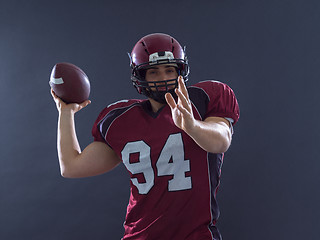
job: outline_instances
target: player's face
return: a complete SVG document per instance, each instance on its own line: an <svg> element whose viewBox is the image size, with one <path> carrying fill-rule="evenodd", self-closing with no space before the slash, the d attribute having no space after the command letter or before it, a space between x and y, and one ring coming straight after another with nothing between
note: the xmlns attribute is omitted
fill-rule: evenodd
<svg viewBox="0 0 320 240"><path fill-rule="evenodd" d="M160 91L165 91L167 90L165 84L166 83L153 83L151 86L151 82L172 80L174 81L168 81L167 84L174 84L176 79L178 78L178 74L175 67L171 65L164 64L162 65L157 65L148 69L146 72L146 76L145 77L146 81L150 82L151 87L154 86L153 84L157 84L156 85ZM174 88L174 85L170 85L172 86L168 86L168 90ZM151 90L155 90L155 88L151 88Z"/></svg>

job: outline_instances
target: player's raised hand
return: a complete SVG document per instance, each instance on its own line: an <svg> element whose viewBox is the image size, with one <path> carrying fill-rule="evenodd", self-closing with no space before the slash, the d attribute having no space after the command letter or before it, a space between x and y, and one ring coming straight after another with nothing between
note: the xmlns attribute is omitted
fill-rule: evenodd
<svg viewBox="0 0 320 240"><path fill-rule="evenodd" d="M167 102L171 109L172 117L174 122L177 127L187 132L193 127L194 127L195 120L193 116L192 107L189 97L188 92L183 79L182 76L179 76L178 81L178 88L175 89L175 93L177 94L178 98L178 102L176 103L174 99L170 93L167 93L165 96Z"/></svg>
<svg viewBox="0 0 320 240"><path fill-rule="evenodd" d="M70 112L75 113L79 111L83 108L90 104L92 102L89 100L87 100L79 104L75 103L69 104L67 104L63 101L54 93L53 89L51 89L51 94L56 104L56 106L59 112L64 111L72 111Z"/></svg>

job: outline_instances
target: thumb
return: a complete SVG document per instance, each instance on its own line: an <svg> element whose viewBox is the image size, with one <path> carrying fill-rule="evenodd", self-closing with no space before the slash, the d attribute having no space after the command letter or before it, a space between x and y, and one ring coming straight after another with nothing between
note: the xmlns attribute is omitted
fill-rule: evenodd
<svg viewBox="0 0 320 240"><path fill-rule="evenodd" d="M89 100L87 100L79 104L71 104L75 107L73 109L75 113L81 110L90 104L92 102Z"/></svg>
<svg viewBox="0 0 320 240"><path fill-rule="evenodd" d="M87 100L85 101L80 104L79 103L80 108L83 108L89 105L90 103L91 105L91 101L89 100Z"/></svg>

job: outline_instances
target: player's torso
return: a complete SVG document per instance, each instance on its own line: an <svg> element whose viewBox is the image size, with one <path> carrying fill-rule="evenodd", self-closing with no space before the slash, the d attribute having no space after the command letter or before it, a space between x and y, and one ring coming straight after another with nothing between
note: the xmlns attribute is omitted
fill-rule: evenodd
<svg viewBox="0 0 320 240"><path fill-rule="evenodd" d="M132 239L152 237L159 236L159 239L176 239L180 237L185 237L186 232L197 232L211 239L211 235L207 228L212 218L211 213L209 168L208 164L207 153L203 150L186 134L174 125L170 109L167 105L156 115L149 112L140 104L133 104L121 109L108 124L108 128L106 132L106 140L122 160L131 176L131 193L125 225L126 234L124 239ZM194 115L199 121L200 117L194 108ZM163 231L169 228L173 231ZM195 239L200 237L196 235Z"/></svg>
<svg viewBox="0 0 320 240"><path fill-rule="evenodd" d="M214 223L220 214L216 199L216 192L219 185L223 154L214 154L205 152L188 136L174 125L168 105L156 116L143 108L146 101L138 100L124 100L107 107L101 112L92 129L94 140L106 143L119 155L131 176L131 193L125 225L125 234L124 239L162 239L183 239L188 240L195 239L199 240L206 239L222 239ZM228 119L233 125L239 120L239 107L235 96L231 88L223 83L215 81L203 81L187 88L192 105L195 118L202 121L208 117L220 117Z"/></svg>

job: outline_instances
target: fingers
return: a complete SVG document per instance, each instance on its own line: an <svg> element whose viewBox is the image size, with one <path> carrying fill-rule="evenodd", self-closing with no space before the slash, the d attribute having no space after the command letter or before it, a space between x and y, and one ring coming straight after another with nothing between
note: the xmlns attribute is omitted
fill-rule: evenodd
<svg viewBox="0 0 320 240"><path fill-rule="evenodd" d="M172 110L178 109L183 115L188 115L188 117L191 113L189 105L188 105L186 100L182 93L177 88L177 94L179 97L180 98L184 98L184 100L181 100L185 103L183 104L176 104L175 100L174 99L170 93L166 93L165 98L167 102L167 103L171 109ZM186 104L186 107L182 105Z"/></svg>
<svg viewBox="0 0 320 240"><path fill-rule="evenodd" d="M52 88L51 87L51 91L50 92L52 96L54 101L56 102L57 106L57 107L61 105L62 100L56 95Z"/></svg>
<svg viewBox="0 0 320 240"><path fill-rule="evenodd" d="M177 94L178 98L178 102L177 107L181 113L185 115L189 115L192 114L192 108L189 97L187 89L182 76L179 76L178 81L178 88L175 89L175 93Z"/></svg>
<svg viewBox="0 0 320 240"><path fill-rule="evenodd" d="M190 108L190 102L188 92L186 87L182 76L179 76L178 81L178 87L175 91L179 98L179 99L178 103L180 101L184 107Z"/></svg>
<svg viewBox="0 0 320 240"><path fill-rule="evenodd" d="M190 116L191 115L189 111L187 109L180 105L177 105L178 110L185 116Z"/></svg>
<svg viewBox="0 0 320 240"><path fill-rule="evenodd" d="M180 90L184 96L188 101L189 103L189 97L187 89L182 76L179 76L178 81L178 86Z"/></svg>
<svg viewBox="0 0 320 240"><path fill-rule="evenodd" d="M181 107L186 109L187 111L191 111L190 102L186 86L182 77L183 76L179 76L178 79L178 88L175 89L175 93L177 94L178 98L178 103L177 105L171 94L167 93L165 96L165 98L169 106L173 109L180 105L181 105Z"/></svg>
<svg viewBox="0 0 320 240"><path fill-rule="evenodd" d="M189 102L187 98L185 96L181 91L180 89L175 89L175 93L177 94L178 98L179 99L178 104L180 104L185 107L188 107L189 106Z"/></svg>
<svg viewBox="0 0 320 240"><path fill-rule="evenodd" d="M55 93L51 87L51 94L54 100L54 101L59 102L63 101L55 94Z"/></svg>
<svg viewBox="0 0 320 240"><path fill-rule="evenodd" d="M67 104L61 99L56 95L52 88L51 89L51 94L53 98L56 103L56 104L58 111L67 110L69 111L70 110L75 113L84 108L90 104L91 104L91 101L89 100L87 100L79 104L77 103L73 103Z"/></svg>
<svg viewBox="0 0 320 240"><path fill-rule="evenodd" d="M57 97L52 88L51 88L50 92L53 98L55 99Z"/></svg>
<svg viewBox="0 0 320 240"><path fill-rule="evenodd" d="M180 106L179 110L181 110L181 108L185 109L188 113L192 113L192 108L190 102L189 96L188 95L187 90L184 83L179 82L179 88L175 89L175 93L177 94L178 98L178 106ZM181 90L181 85L183 86ZM182 111L183 113L186 111Z"/></svg>
<svg viewBox="0 0 320 240"><path fill-rule="evenodd" d="M170 93L166 93L165 96L166 101L170 108L173 109L176 107L176 103L174 99Z"/></svg>

